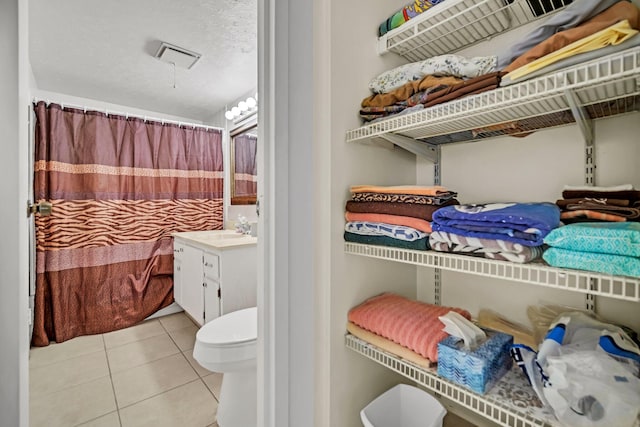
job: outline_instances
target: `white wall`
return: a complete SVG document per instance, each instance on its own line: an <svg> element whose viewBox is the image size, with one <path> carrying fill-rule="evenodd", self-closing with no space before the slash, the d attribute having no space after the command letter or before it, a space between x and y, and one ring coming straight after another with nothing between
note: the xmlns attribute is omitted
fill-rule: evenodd
<svg viewBox="0 0 640 427"><path fill-rule="evenodd" d="M26 117L26 112L19 109L22 97L26 94L27 82L19 77L19 73L26 73L26 57L23 50L19 50L19 39L25 36L24 22L26 2L21 5L20 16L18 1L10 0L2 3L0 15L0 51L4 59L0 66L2 78L0 82L0 133L3 139L3 154L0 159L0 168L3 172L3 178L0 182L0 193L4 202L0 205L0 221L4 224L2 242L0 246L0 270L2 274L0 281L0 355L0 412L2 425L13 426L28 426L28 376L27 273L25 257L26 251L25 181L26 151L21 142L27 126L21 126Z"/></svg>
<svg viewBox="0 0 640 427"><path fill-rule="evenodd" d="M406 3L405 1L374 0L363 7L361 2L332 1L330 9L330 23L318 30L322 37L330 38L330 53L318 59L322 65L329 61L329 77L325 76L326 94L322 103L314 102L318 109L318 114L326 113L316 126L329 130L326 137L318 142L331 159L322 177L330 182L330 204L320 205L319 209L328 209L328 228L324 229L325 238L330 242L327 246L330 274L321 276L323 281L316 285L321 289L329 289L322 295L329 301L325 318L328 340L326 351L329 358L329 422L321 425L342 426L360 426L359 411L376 396L403 379L346 348L344 342L348 310L368 298L384 291L393 291L409 297L416 297L416 267L408 266L345 254L343 237L345 204L349 197L349 186L357 184L371 184L388 185L414 183L416 173L415 156L398 150L390 150L345 142L345 131L359 126L358 108L362 99L368 95L367 82L377 74L402 63L400 59L391 55L380 57L376 54L376 31L380 21Z"/></svg>

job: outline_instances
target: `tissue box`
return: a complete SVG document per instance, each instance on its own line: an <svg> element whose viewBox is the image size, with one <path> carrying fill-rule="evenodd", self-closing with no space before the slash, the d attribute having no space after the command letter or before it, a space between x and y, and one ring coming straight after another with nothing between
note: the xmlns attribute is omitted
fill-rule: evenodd
<svg viewBox="0 0 640 427"><path fill-rule="evenodd" d="M438 344L438 364L437 371L440 376L463 386L475 392L483 394L489 390L511 367L512 362L509 351L513 342L513 337L507 334L491 330L484 329L487 335L487 339L473 350L465 350L463 340L450 335Z"/></svg>

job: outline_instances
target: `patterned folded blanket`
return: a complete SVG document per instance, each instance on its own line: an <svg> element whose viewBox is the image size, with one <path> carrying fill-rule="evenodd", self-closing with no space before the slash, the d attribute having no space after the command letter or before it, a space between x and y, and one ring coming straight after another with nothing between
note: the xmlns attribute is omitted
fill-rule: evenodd
<svg viewBox="0 0 640 427"><path fill-rule="evenodd" d="M401 248L403 249L420 250L424 251L429 249L428 241L428 237L412 241L399 240L391 237L383 236L362 235L345 231L344 234L344 240L348 242L380 246L385 246Z"/></svg>
<svg viewBox="0 0 640 427"><path fill-rule="evenodd" d="M357 234L369 236L384 236L406 241L410 242L427 237L427 233L406 226L389 224L376 222L360 221L355 221L345 223L345 231Z"/></svg>
<svg viewBox="0 0 640 427"><path fill-rule="evenodd" d="M430 248L437 251L463 254L484 257L489 259L500 260L518 263L527 263L540 257L543 252L543 246L526 246L516 243L503 240L477 238L464 236L445 232L438 231L430 233L429 242Z"/></svg>
<svg viewBox="0 0 640 427"><path fill-rule="evenodd" d="M544 242L553 247L582 252L603 253L627 256L640 258L640 223L630 222L623 223L583 223L564 226L551 231L545 238Z"/></svg>
<svg viewBox="0 0 640 427"><path fill-rule="evenodd" d="M405 203L429 205L441 205L457 196L457 193L453 192L444 193L440 195L436 196L415 195L409 194L393 194L369 192L365 192L361 193L353 193L352 200L360 202L388 202Z"/></svg>
<svg viewBox="0 0 640 427"><path fill-rule="evenodd" d="M543 259L552 266L566 268L591 271L614 275L619 275L635 277L640 277L640 258L627 256L569 250L555 247L551 247L543 253Z"/></svg>
<svg viewBox="0 0 640 427"><path fill-rule="evenodd" d="M554 228L559 227L560 210L554 203L493 203L489 204L475 204L444 207L433 213L432 231L442 231L469 237L504 240L529 246L539 246L543 244L543 238Z"/></svg>
<svg viewBox="0 0 640 427"><path fill-rule="evenodd" d="M383 214L363 213L345 212L345 218L348 222L355 221L360 221L379 222L388 224L401 225L413 228L430 234L432 230L430 222L422 219L404 216Z"/></svg>
<svg viewBox="0 0 640 427"><path fill-rule="evenodd" d="M451 311L455 311L470 320L470 313L463 309L438 306L408 299L394 293L384 293L367 300L349 311L348 320L362 328L402 345L435 362L438 356L437 349L438 343L449 335L442 330L444 326L438 317Z"/></svg>

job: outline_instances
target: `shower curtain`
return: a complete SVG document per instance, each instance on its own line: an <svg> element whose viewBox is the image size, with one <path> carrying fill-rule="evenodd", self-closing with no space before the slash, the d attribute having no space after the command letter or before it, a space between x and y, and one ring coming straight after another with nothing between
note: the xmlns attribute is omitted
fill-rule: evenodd
<svg viewBox="0 0 640 427"><path fill-rule="evenodd" d="M48 345L50 341L61 342L77 336L108 332L133 325L173 302L173 249L171 232L222 229L223 166L221 130L188 127L71 108L39 102L33 106L36 112L34 186L36 202L49 201L54 205L51 216L36 216L36 287L34 324L32 344L38 346Z"/></svg>
<svg viewBox="0 0 640 427"><path fill-rule="evenodd" d="M234 200L244 200L254 203L257 195L257 163L256 159L257 153L257 136L253 134L244 134L234 137Z"/></svg>

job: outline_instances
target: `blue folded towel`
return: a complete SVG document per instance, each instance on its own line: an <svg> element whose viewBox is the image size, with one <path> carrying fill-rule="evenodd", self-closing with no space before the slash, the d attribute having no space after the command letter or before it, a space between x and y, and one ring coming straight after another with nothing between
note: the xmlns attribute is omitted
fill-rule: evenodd
<svg viewBox="0 0 640 427"><path fill-rule="evenodd" d="M543 203L507 203L469 204L443 207L434 212L432 227L434 231L442 231L470 237L505 240L520 243L526 246L538 246L543 244L544 237L553 229L560 225L560 209L554 204L545 202Z"/></svg>

